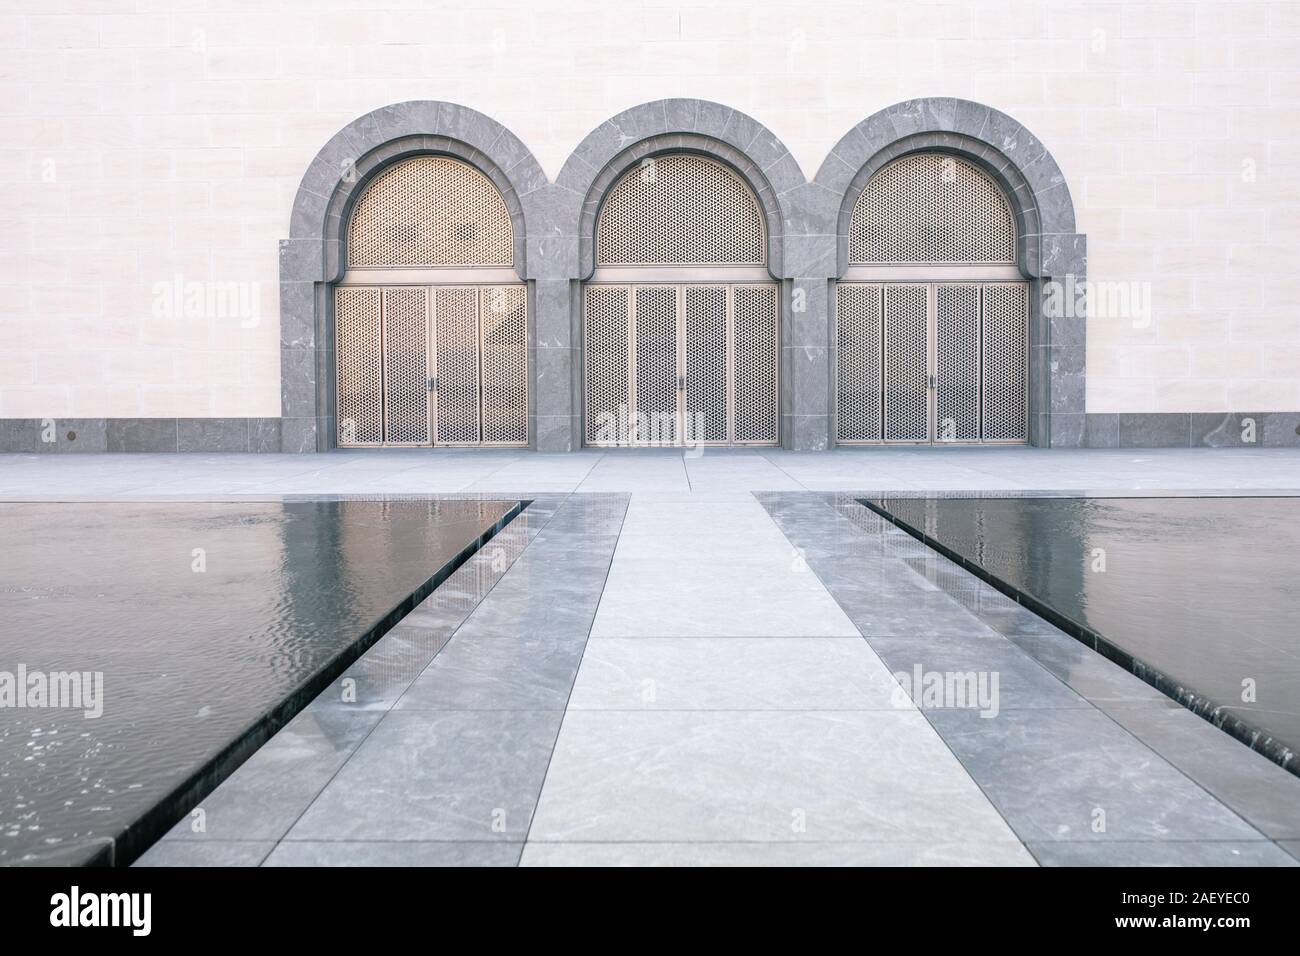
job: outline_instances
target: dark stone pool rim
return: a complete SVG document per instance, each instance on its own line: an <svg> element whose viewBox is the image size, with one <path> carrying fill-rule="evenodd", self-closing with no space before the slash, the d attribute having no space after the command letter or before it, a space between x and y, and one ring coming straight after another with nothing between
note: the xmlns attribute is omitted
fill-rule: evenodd
<svg viewBox="0 0 1300 956"><path fill-rule="evenodd" d="M1282 741L1234 715L1220 710L1221 704L1207 696L1198 694L1160 670L1116 645L1099 632L1068 617L1027 591L1012 584L877 503L865 498L855 498L857 502L963 568L1094 651L1128 671L1185 708L1295 775L1300 777L1300 761L1293 750ZM978 497L970 495L949 494L943 497ZM1023 493L1006 497L1024 497ZM907 496L918 499L926 495Z"/></svg>
<svg viewBox="0 0 1300 956"><path fill-rule="evenodd" d="M511 504L498 520L486 528L359 637L305 679L278 704L263 714L219 752L144 813L127 825L89 857L78 860L81 865L102 867L129 866L266 742L332 683L371 647L528 506L532 499L520 499ZM509 498L470 496L475 500L509 501Z"/></svg>

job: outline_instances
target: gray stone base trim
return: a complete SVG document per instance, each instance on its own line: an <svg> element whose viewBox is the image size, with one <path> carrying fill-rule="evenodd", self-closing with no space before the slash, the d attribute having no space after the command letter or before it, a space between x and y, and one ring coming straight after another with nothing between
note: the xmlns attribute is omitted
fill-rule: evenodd
<svg viewBox="0 0 1300 956"><path fill-rule="evenodd" d="M332 420L309 418L67 418L63 419L0 419L0 453L92 453L169 452L296 453L317 451L317 434L331 434ZM1061 424L1082 419L1082 441L1068 443L1068 447L1108 448L1265 447L1300 447L1300 412L1240 413L1094 413L1066 416ZM794 450L820 450L828 447L829 415L783 415L783 445ZM571 416L537 416L535 449L542 452L583 451L571 438L579 433L580 421ZM1054 435L1052 447L1060 447Z"/></svg>
<svg viewBox="0 0 1300 956"><path fill-rule="evenodd" d="M237 452L244 453L277 453L281 451L281 418L276 418L46 418L42 419L0 419L0 452L21 453ZM312 446L306 450L315 450L313 435Z"/></svg>
<svg viewBox="0 0 1300 956"><path fill-rule="evenodd" d="M1300 447L1300 412L1156 413L1090 413L1086 415L1083 446L1094 448L1226 447Z"/></svg>

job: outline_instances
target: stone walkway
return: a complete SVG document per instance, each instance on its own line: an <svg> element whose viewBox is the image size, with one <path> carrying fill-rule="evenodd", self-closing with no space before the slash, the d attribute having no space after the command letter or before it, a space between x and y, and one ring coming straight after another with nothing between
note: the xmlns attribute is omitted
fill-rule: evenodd
<svg viewBox="0 0 1300 956"><path fill-rule="evenodd" d="M1293 864L1300 851L1300 781L1166 699L861 507L845 490L1294 489L1300 485L1300 452L1290 450L1069 452L1005 449L880 449L815 456L783 453L525 455L391 452L313 456L0 457L0 497L508 492L536 498L530 508L235 773L139 862L158 865L712 863L837 864ZM998 676L998 693L982 707L928 700L892 675L925 672Z"/></svg>
<svg viewBox="0 0 1300 956"><path fill-rule="evenodd" d="M697 458L670 450L585 451L554 456L507 450L381 449L301 455L179 454L0 455L0 499L63 496L191 496L415 493L616 493L707 496L755 491L1070 490L1300 489L1300 449L1172 449L1080 450L1003 447L877 447L802 454L780 450L708 450Z"/></svg>

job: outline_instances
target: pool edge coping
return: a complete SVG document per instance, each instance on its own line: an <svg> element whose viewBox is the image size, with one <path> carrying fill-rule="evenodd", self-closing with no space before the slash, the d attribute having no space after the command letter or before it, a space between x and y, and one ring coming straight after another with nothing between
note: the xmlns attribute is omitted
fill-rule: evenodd
<svg viewBox="0 0 1300 956"><path fill-rule="evenodd" d="M1194 692L1162 671L1120 647L1100 633L1069 618L1029 592L1014 585L888 510L865 497L853 496L855 501L1026 608L1074 639L1124 669L1185 709L1295 776L1300 777L1300 762L1295 751L1275 736L1266 733L1236 715L1224 713L1217 720L1214 713L1226 705ZM909 500L926 500L923 495ZM944 498L960 497L954 494Z"/></svg>
<svg viewBox="0 0 1300 956"><path fill-rule="evenodd" d="M99 849L73 865L97 867L129 867L269 740L304 710L314 699L493 538L528 508L533 497L469 499L474 501L497 500L511 504L498 519L491 523L434 571L432 575L285 696L145 811L110 837L98 838Z"/></svg>

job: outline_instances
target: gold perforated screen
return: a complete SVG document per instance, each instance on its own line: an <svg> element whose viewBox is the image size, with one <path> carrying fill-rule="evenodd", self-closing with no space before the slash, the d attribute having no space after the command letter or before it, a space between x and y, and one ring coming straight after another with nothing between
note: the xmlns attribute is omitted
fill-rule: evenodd
<svg viewBox="0 0 1300 956"><path fill-rule="evenodd" d="M759 265L765 262L765 230L757 199L737 174L717 163L689 153L647 158L620 179L611 190L600 215L597 231L597 264L602 265L713 264Z"/></svg>
<svg viewBox="0 0 1300 956"><path fill-rule="evenodd" d="M384 403L381 310L381 290L372 288L340 288L335 291L337 441L342 446L380 445L384 442L383 421Z"/></svg>
<svg viewBox="0 0 1300 956"><path fill-rule="evenodd" d="M372 445L526 445L528 438L528 329L526 288L522 285L450 286L337 287L335 297L338 445L348 447Z"/></svg>
<svg viewBox="0 0 1300 956"><path fill-rule="evenodd" d="M1021 282L973 283L840 283L837 287L837 440L841 443L884 442L1024 442L1027 437L1027 372L1028 286Z"/></svg>
<svg viewBox="0 0 1300 956"><path fill-rule="evenodd" d="M498 190L485 175L462 161L440 156L419 156L398 163L379 174L354 206L349 231L348 261L351 266L392 267L493 265L508 266L513 263L513 233L508 209Z"/></svg>
<svg viewBox="0 0 1300 956"><path fill-rule="evenodd" d="M983 379L983 436L985 440L1008 441L1024 441L1027 436L1027 341L1028 289L1023 283L987 284L983 290L983 347L982 351Z"/></svg>
<svg viewBox="0 0 1300 956"><path fill-rule="evenodd" d="M773 444L777 441L777 287L770 283L728 284L587 285L585 292L585 323L587 443L596 446L620 445Z"/></svg>
<svg viewBox="0 0 1300 956"><path fill-rule="evenodd" d="M909 155L885 166L873 176L854 208L849 231L849 262L857 264L884 263L1009 263L1015 260L1015 228L1011 209L1000 187L984 171L964 160L943 153Z"/></svg>

